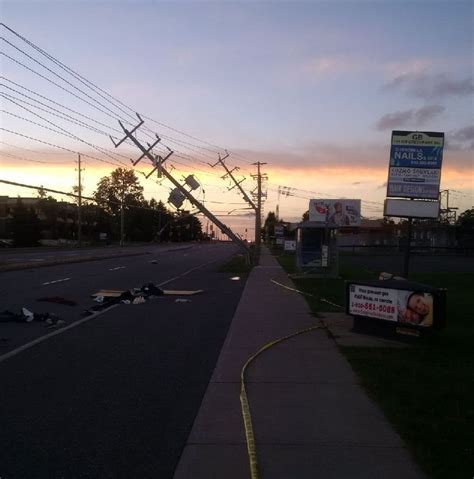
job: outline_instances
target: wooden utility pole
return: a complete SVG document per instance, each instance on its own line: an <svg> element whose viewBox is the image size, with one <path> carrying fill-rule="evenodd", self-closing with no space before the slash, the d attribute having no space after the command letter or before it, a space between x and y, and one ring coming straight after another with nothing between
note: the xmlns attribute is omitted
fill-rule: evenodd
<svg viewBox="0 0 474 479"><path fill-rule="evenodd" d="M257 166L257 175L255 175L257 182L257 207L255 223L255 244L258 251L260 250L261 242L261 225L262 203L262 177L260 167L267 164L263 162L257 162L252 164Z"/></svg>
<svg viewBox="0 0 474 479"><path fill-rule="evenodd" d="M249 250L245 242L240 239L233 231L219 220L200 202L188 191L164 168L161 173L183 194L183 196L191 203L221 230L223 234L225 234L240 247L245 254L250 262ZM154 145L149 145L147 150L137 139L133 134L144 122L138 114L139 123L130 131L119 121L121 127L125 134L124 138L118 142L117 142L111 137L112 142L116 148L127 139L132 141L143 154L133 163L134 167L143 157L147 157L154 165L155 159L151 152Z"/></svg>

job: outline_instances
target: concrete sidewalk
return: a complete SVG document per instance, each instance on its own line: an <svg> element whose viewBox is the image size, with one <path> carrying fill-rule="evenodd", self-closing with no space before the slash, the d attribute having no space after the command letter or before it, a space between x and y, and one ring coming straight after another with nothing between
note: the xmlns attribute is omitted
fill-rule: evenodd
<svg viewBox="0 0 474 479"><path fill-rule="evenodd" d="M293 338L266 351L249 366L247 374L247 390L255 434L260 477L264 479L304 479L308 478L341 479L400 478L411 479L424 477L414 463L399 437L390 426L379 409L367 396L360 386L350 366L325 330L316 330ZM263 248L260 263L250 275L214 372L174 476L175 479L245 479L250 477L245 436L239 398L240 388L240 370L246 360L262 346L270 341L316 324L319 320L312 315L303 297L272 283L271 279L290 285L286 274L267 250Z"/></svg>

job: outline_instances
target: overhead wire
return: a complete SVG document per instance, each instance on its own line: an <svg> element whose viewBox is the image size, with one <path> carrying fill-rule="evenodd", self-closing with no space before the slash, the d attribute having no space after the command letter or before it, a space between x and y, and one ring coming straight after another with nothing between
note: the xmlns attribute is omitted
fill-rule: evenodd
<svg viewBox="0 0 474 479"><path fill-rule="evenodd" d="M134 113L135 110L104 90L99 87L92 82L73 70L51 55L17 32L13 29L2 23L1 25L44 56L68 73L83 84L92 90L103 99L108 101L125 114L126 112L111 101L110 98ZM226 150L222 147L211 143L178 129L165 124L143 114L142 117L151 121L158 125L180 134L186 137L207 145L218 150ZM233 152L234 155L247 163L251 164L253 162L240 154ZM219 153L212 149L198 145L192 145L198 148L214 153ZM104 97L101 93L105 94L108 98Z"/></svg>
<svg viewBox="0 0 474 479"><path fill-rule="evenodd" d="M46 80L52 84L78 99L82 101L91 106L97 110L116 120L115 115L121 119L125 122L132 124L127 120L126 120L115 112L95 99L91 96L49 68L42 63L31 56L18 47L7 40L3 39L8 44L23 54L36 63L40 65L48 71L65 82L76 90L97 103L108 111L105 111L93 104L66 88L54 81L46 77L40 73L17 60L7 55L2 52L6 57L35 74ZM45 56L56 64L79 80L85 85L86 85L91 89L97 94L120 110L121 111L131 117L134 116L120 108L115 104L96 91L98 90L104 93L109 97L113 99L127 108L131 111L133 111L131 108L109 94L95 85L91 82L75 72L42 50L8 27L6 25L2 24L4 26L9 30ZM171 137L165 135L169 141L174 142L178 144L184 144L188 149L192 146L206 150L214 153L219 153L213 150L206 148L201 147L198 145L194 145L188 142L184 142L183 140L178 140ZM181 159L190 163L197 161L206 165L209 163L193 158L185 153L181 153ZM45 97L29 89L10 80L5 78L8 81L32 93L58 105L61 105L56 102ZM111 127L100 122L94 119L82 114L62 105L60 106L63 108L65 108L79 115L104 126L107 128L111 129ZM171 129L183 135L196 140L201 142L201 140L186 133L163 124L160 125ZM212 174L208 172L201 169L200 172L207 175L212 176ZM92 158L96 161L101 161L106 162L106 161L87 155L88 157ZM180 162L175 160L172 162L179 164L184 167L188 167ZM148 117L145 118L158 124L161 123ZM215 159L203 153L198 153L204 156L213 160ZM46 126L38 124L38 126L44 127ZM91 86L87 84L92 84L94 88L90 87ZM106 154L99 149L100 153ZM216 145L215 148L222 149ZM48 120L42 119L51 124ZM120 160L113 159L117 161L121 163ZM43 105L51 108L49 105ZM44 144L48 144L47 142L43 142ZM179 157L179 153L175 156ZM76 136L69 132L67 133ZM38 141L38 138L33 140ZM94 146L97 150L97 145ZM56 131L55 131L55 133L61 133ZM27 98L34 100L30 97ZM36 115L39 116L41 119L41 115ZM16 92L20 94L22 92ZM76 122L76 119L72 120ZM81 138L79 141L83 141ZM59 125L54 125L57 127ZM116 132L120 130L115 130ZM149 128L148 130L152 132ZM31 104L28 106L32 106ZM13 132L14 134L17 132Z"/></svg>
<svg viewBox="0 0 474 479"><path fill-rule="evenodd" d="M75 140L83 143L93 148L108 157L115 161L119 162L123 166L129 166L122 161L117 159L113 156L108 153L101 148L87 141L82 139L53 123L46 120L39 115L26 108L25 109L29 112L50 124L55 126L61 130L59 131L31 120L3 109L0 110L1 111L9 115L43 128L58 134Z"/></svg>
<svg viewBox="0 0 474 479"><path fill-rule="evenodd" d="M23 157L7 152L0 150L0 156L4 156L14 158L22 161L26 161L35 163L48 164L60 165L61 164L69 164L72 162L60 162L41 160L37 160Z"/></svg>
<svg viewBox="0 0 474 479"><path fill-rule="evenodd" d="M104 163L109 164L116 167L122 167L122 165L116 164L104 159L98 158L89 154L85 153L65 147L43 140L12 130L0 126L0 130L4 131L8 133L12 134L40 143L65 151L76 154L82 154L80 155L92 160ZM127 166L128 169L133 169L131 168Z"/></svg>

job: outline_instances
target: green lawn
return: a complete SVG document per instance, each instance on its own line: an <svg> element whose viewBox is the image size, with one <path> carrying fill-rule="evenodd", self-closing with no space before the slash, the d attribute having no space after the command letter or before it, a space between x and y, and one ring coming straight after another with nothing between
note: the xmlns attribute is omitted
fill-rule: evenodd
<svg viewBox="0 0 474 479"><path fill-rule="evenodd" d="M434 286L447 288L448 313L447 328L428 337L420 339L410 348L397 349L345 347L341 349L353 366L368 394L378 402L393 425L407 443L418 462L429 476L435 479L458 478L472 478L474 473L474 273L411 274L411 279ZM344 306L344 279L365 279L374 277L374 273L347 267L341 257L341 279L334 280L314 279L295 280L298 289L314 294L315 298L306 297L313 312L334 311L339 309L325 303L322 298ZM294 272L294 258L279 254L278 259L289 273Z"/></svg>

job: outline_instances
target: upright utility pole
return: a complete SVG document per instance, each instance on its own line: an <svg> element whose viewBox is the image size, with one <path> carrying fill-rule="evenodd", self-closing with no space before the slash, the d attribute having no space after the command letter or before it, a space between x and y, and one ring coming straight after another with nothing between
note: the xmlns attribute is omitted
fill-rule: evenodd
<svg viewBox="0 0 474 479"><path fill-rule="evenodd" d="M82 192L81 171L82 173L81 166L81 156L82 155L78 154L78 228L77 233L78 243L78 247L81 248L82 246Z"/></svg>
<svg viewBox="0 0 474 479"><path fill-rule="evenodd" d="M257 173L256 177L257 181L257 207L255 223L255 244L258 251L261 246L261 224L262 202L262 177L260 167L267 164L263 162L257 162L252 164L257 166Z"/></svg>
<svg viewBox="0 0 474 479"><path fill-rule="evenodd" d="M123 194L121 199L120 226L120 246L123 246L124 244L124 201Z"/></svg>

